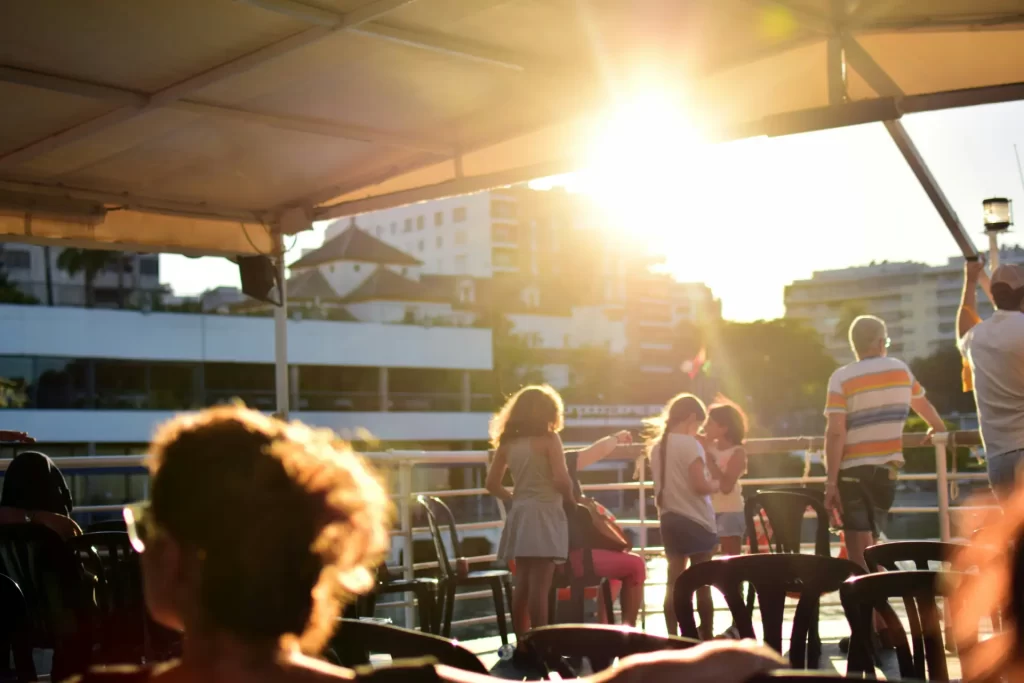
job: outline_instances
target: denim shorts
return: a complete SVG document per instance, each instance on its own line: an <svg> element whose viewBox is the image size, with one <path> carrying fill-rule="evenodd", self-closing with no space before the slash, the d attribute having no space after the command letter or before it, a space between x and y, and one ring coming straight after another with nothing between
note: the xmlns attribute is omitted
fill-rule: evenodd
<svg viewBox="0 0 1024 683"><path fill-rule="evenodd" d="M678 557L684 557L701 553L710 553L715 550L719 542L717 534L708 530L700 523L686 516L670 512L663 512L660 516L661 535L666 555Z"/></svg>
<svg viewBox="0 0 1024 683"><path fill-rule="evenodd" d="M746 533L746 520L745 513L741 512L723 512L721 513L716 513L717 532L719 537L743 537Z"/></svg>
<svg viewBox="0 0 1024 683"><path fill-rule="evenodd" d="M990 484L997 497L1001 500L1006 498L1013 492L1016 481L1016 474L1019 464L1024 456L1024 449L1018 449L993 457L987 457L986 460Z"/></svg>
<svg viewBox="0 0 1024 683"><path fill-rule="evenodd" d="M895 471L889 466L862 465L841 470L839 477L838 490L842 507L842 521L843 529L849 531L869 531L876 534L886 528L888 513L894 502L896 482ZM870 504L873 513L874 529L867 509Z"/></svg>

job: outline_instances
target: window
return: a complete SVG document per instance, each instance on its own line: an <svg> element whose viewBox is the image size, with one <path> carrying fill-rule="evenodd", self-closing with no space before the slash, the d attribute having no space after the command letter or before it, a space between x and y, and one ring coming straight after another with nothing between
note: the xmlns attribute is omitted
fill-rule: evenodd
<svg viewBox="0 0 1024 683"><path fill-rule="evenodd" d="M397 223L393 221L390 225L390 231L393 236L397 233Z"/></svg>
<svg viewBox="0 0 1024 683"><path fill-rule="evenodd" d="M0 408L19 408L28 406L30 386L33 375L33 361L31 357L9 356L0 358Z"/></svg>
<svg viewBox="0 0 1024 683"><path fill-rule="evenodd" d="M206 392L206 401L210 404L221 404L229 402L234 398L239 398L251 407L269 410L275 410L274 368L273 364L221 363L205 363L204 368L204 381Z"/></svg>
<svg viewBox="0 0 1024 683"><path fill-rule="evenodd" d="M455 245L466 245L468 241L468 236L466 230L458 230L455 234Z"/></svg>
<svg viewBox="0 0 1024 683"><path fill-rule="evenodd" d="M379 238L383 236L383 230L382 226L378 225L377 227L376 225L376 234Z"/></svg>
<svg viewBox="0 0 1024 683"><path fill-rule="evenodd" d="M416 217L416 230L423 230L425 226L425 219L423 215Z"/></svg>
<svg viewBox="0 0 1024 683"><path fill-rule="evenodd" d="M467 218L467 211L465 207L456 207L453 211L453 223L459 223L464 222Z"/></svg>
<svg viewBox="0 0 1024 683"><path fill-rule="evenodd" d="M142 258L139 262L140 275L155 276L159 275L159 262L158 258Z"/></svg>
<svg viewBox="0 0 1024 683"><path fill-rule="evenodd" d="M436 239L436 244L439 249L443 246L443 238L439 235Z"/></svg>
<svg viewBox="0 0 1024 683"><path fill-rule="evenodd" d="M458 290L458 298L461 303L470 303L474 302L475 298L474 286L472 281L468 280L459 283ZM463 257L457 257L456 260L458 263L458 258L465 258Z"/></svg>
<svg viewBox="0 0 1024 683"><path fill-rule="evenodd" d="M412 230L412 220L411 218L407 218L404 222L404 231L407 232L411 232Z"/></svg>
<svg viewBox="0 0 1024 683"><path fill-rule="evenodd" d="M31 254L29 251L20 249L4 249L2 258L4 266L9 270L22 269L31 269Z"/></svg>
<svg viewBox="0 0 1024 683"><path fill-rule="evenodd" d="M455 258L455 268L458 273L465 273L467 270L467 259L466 255L457 255Z"/></svg>
<svg viewBox="0 0 1024 683"><path fill-rule="evenodd" d="M496 243L509 244L518 242L518 233L517 226L513 225L506 225L496 224L492 226L492 241Z"/></svg>
<svg viewBox="0 0 1024 683"><path fill-rule="evenodd" d="M425 249L425 244L423 240L420 240L418 244L418 250L422 253Z"/></svg>
<svg viewBox="0 0 1024 683"><path fill-rule="evenodd" d="M444 213L439 211L434 213L434 223L435 227L443 226L443 217Z"/></svg>
<svg viewBox="0 0 1024 683"><path fill-rule="evenodd" d="M498 200L491 200L491 216L495 218L510 219L514 219L516 216L516 205L514 202Z"/></svg>

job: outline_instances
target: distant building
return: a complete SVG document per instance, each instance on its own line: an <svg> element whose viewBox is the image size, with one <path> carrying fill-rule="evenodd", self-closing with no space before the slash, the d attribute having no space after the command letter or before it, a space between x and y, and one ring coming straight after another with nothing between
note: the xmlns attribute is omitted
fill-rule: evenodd
<svg viewBox="0 0 1024 683"><path fill-rule="evenodd" d="M963 282L963 257L954 257L941 267L912 262L880 263L837 270L815 272L811 279L796 281L785 289L786 317L807 320L822 337L828 351L838 362L845 363L853 359L845 329L837 329L857 312L877 315L886 321L892 343L890 353L907 360L929 356L944 346L953 346L956 336L956 319ZM1017 247L1001 251L1003 262L1024 263L1024 249ZM983 318L990 316L992 308L986 297L978 291L979 312Z"/></svg>
<svg viewBox="0 0 1024 683"><path fill-rule="evenodd" d="M670 374L680 365L672 344L679 323L720 317L720 305L705 284L677 282L668 275L650 272L657 261L643 254L626 234L603 229L586 198L562 191L540 192L516 187L376 212L332 223L320 248L307 252L290 267L289 300L299 306L313 307L312 316L349 316L357 321L492 326L500 315L510 321L512 333L522 338L548 360L543 367L546 380L561 388L571 382L565 351L595 347L630 359L645 373Z"/></svg>
<svg viewBox="0 0 1024 683"><path fill-rule="evenodd" d="M51 303L55 306L83 306L86 301L85 280L82 272L72 276L57 266L63 248L16 243L4 243L0 249L0 260L9 282L44 305ZM100 272L94 280L96 306L102 308L114 308L122 298L126 305L137 307L152 301L152 297L161 292L158 254L141 254L123 253L121 268L114 264ZM49 287L47 274L49 269Z"/></svg>

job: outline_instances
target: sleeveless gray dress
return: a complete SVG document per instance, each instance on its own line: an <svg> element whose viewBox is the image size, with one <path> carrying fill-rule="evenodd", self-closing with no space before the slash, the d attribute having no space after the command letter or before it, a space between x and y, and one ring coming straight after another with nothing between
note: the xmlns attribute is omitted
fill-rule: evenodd
<svg viewBox="0 0 1024 683"><path fill-rule="evenodd" d="M508 561L517 558L547 558L564 562L568 555L569 537L568 522L563 506L563 497L555 488L549 461L545 455L534 451L530 438L521 438L508 445L508 462L514 485L513 500L502 533L497 554L499 560Z"/></svg>

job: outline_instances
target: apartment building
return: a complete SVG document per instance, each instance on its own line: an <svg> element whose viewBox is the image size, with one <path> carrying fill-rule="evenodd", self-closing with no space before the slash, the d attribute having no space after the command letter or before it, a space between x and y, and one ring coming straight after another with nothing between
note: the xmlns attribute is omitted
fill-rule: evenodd
<svg viewBox="0 0 1024 683"><path fill-rule="evenodd" d="M952 257L944 265L935 266L913 262L886 262L836 270L815 272L811 278L794 282L785 289L786 317L807 320L821 336L829 353L840 363L850 362L853 358L843 326L853 315L865 313L879 316L886 321L892 343L890 352L906 360L927 357L946 345L954 345L956 336L956 319L963 281L963 257ZM1002 250L1000 258L1004 262L1024 263L1024 249L1015 247ZM991 314L991 305L979 291L979 312L984 318Z"/></svg>

